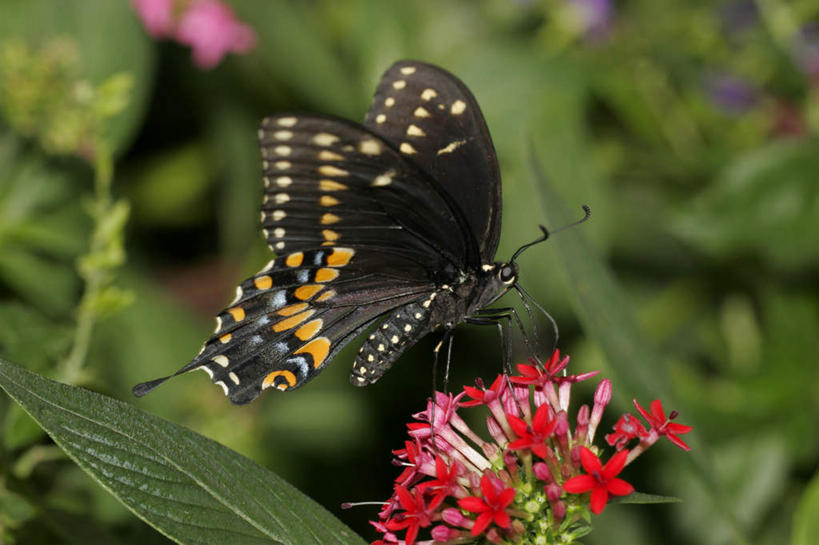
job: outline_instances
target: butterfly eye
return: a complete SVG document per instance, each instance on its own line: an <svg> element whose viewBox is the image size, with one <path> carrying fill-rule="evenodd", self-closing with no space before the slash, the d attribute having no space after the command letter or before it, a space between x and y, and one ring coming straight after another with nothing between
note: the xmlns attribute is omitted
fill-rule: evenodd
<svg viewBox="0 0 819 545"><path fill-rule="evenodd" d="M514 271L512 267L507 265L502 267L499 272L499 277L502 282L507 284L512 283L515 279L515 275Z"/></svg>

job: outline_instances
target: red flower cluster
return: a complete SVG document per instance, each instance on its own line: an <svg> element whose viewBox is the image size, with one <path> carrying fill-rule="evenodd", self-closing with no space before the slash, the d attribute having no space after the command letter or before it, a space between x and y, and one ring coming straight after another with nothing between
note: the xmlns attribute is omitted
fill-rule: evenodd
<svg viewBox="0 0 819 545"><path fill-rule="evenodd" d="M480 381L456 395L439 393L408 427L410 438L402 449L393 452L404 469L395 482L395 491L379 513L379 520L371 523L382 536L373 545L413 545L521 542L546 543L571 543L591 531L586 512L601 513L611 496L630 494L634 487L616 476L639 454L664 435L681 448L689 448L678 437L692 428L671 422L674 411L667 420L659 401L653 401L648 412L635 403L648 428L631 415L623 415L606 439L618 451L604 465L592 443L604 409L611 399L611 381L602 379L595 392L593 407L582 405L576 413L574 432L570 428L568 413L572 384L598 374L567 375L563 372L569 360L556 351L545 365L518 365L519 376L499 375L488 389ZM487 409L486 428L489 440L474 432L458 414L458 408L483 406ZM624 448L633 438L640 442L632 451Z"/></svg>

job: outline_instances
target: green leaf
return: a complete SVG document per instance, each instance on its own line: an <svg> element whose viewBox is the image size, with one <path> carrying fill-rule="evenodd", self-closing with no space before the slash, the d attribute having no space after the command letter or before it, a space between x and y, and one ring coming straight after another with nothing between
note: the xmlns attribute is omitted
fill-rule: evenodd
<svg viewBox="0 0 819 545"><path fill-rule="evenodd" d="M791 545L811 545L819 542L819 472L812 479L806 488L802 496L794 518L791 541Z"/></svg>
<svg viewBox="0 0 819 545"><path fill-rule="evenodd" d="M55 382L0 360L0 386L25 409L80 466L138 516L172 539L184 544L257 544L274 542L292 545L320 544L334 545L363 544L362 540L325 510L273 473L219 444L187 429L138 410L127 404L84 389Z"/></svg>
<svg viewBox="0 0 819 545"><path fill-rule="evenodd" d="M675 497L649 494L638 492L634 492L625 496L611 498L609 503L632 504L653 504L678 503L682 501L680 498Z"/></svg>

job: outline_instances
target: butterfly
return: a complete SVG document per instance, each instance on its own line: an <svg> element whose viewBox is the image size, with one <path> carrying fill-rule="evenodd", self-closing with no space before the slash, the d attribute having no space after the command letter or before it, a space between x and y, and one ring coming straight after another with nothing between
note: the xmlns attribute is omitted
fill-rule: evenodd
<svg viewBox="0 0 819 545"><path fill-rule="evenodd" d="M449 332L460 322L492 324L511 317L519 321L513 310L486 308L518 283L516 258L523 249L545 239L549 233L518 250L509 262L494 262L501 226L501 181L496 155L485 120L473 95L458 78L437 66L415 61L399 61L383 74L363 125L328 116L281 114L263 119L259 131L264 181L261 223L267 244L279 256L237 287L235 299L217 317L217 328L198 355L175 374L134 386L134 394L141 397L167 379L191 370L203 369L235 405L249 403L268 387L289 392L317 376L342 348L375 322L380 322L364 341L354 361L350 378L352 385L363 386L377 382L406 349L434 330Z"/></svg>

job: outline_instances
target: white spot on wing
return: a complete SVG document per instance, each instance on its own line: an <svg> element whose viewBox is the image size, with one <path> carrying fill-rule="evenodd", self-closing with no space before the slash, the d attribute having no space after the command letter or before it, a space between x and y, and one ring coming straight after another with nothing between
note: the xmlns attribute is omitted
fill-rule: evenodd
<svg viewBox="0 0 819 545"><path fill-rule="evenodd" d="M240 301L243 295L243 291L241 287L242 286L237 286L234 300L230 303L230 307L231 306Z"/></svg>
<svg viewBox="0 0 819 545"><path fill-rule="evenodd" d="M234 383L234 384L238 385L240 382L239 378L238 377L234 372L230 372L228 376Z"/></svg>
<svg viewBox="0 0 819 545"><path fill-rule="evenodd" d="M385 122L386 120L386 115L384 114L380 114L376 116L376 123L381 124Z"/></svg>
<svg viewBox="0 0 819 545"><path fill-rule="evenodd" d="M229 390L227 386L224 382L220 381L216 381L214 384L221 386L226 396L229 394Z"/></svg>
<svg viewBox="0 0 819 545"><path fill-rule="evenodd" d="M430 117L430 114L425 108L418 106L412 114L416 117L423 118Z"/></svg>
<svg viewBox="0 0 819 545"><path fill-rule="evenodd" d="M285 130L280 130L282 131L276 131L273 135L275 139L280 140L288 140L292 138L293 136L293 132Z"/></svg>
<svg viewBox="0 0 819 545"><path fill-rule="evenodd" d="M222 355L217 355L212 358L212 362L213 361L223 367L227 367L229 363L229 359L226 356Z"/></svg>
<svg viewBox="0 0 819 545"><path fill-rule="evenodd" d="M293 183L292 178L291 178L287 176L281 176L283 177L278 177L276 180L276 184L280 187L284 188L289 186Z"/></svg>
<svg viewBox="0 0 819 545"><path fill-rule="evenodd" d="M392 85L394 89L398 90L402 89L406 87L406 81L404 80L398 80L392 83L394 84Z"/></svg>
<svg viewBox="0 0 819 545"><path fill-rule="evenodd" d="M416 69L414 66L405 66L400 69L400 72L405 75L410 75L414 73L415 73Z"/></svg>
<svg viewBox="0 0 819 545"><path fill-rule="evenodd" d="M329 146L333 144L339 140L337 136L327 133L318 133L312 139L315 144L322 146Z"/></svg>
<svg viewBox="0 0 819 545"><path fill-rule="evenodd" d="M286 216L286 212L282 210L274 210L271 215L274 221L279 221L285 218Z"/></svg>
<svg viewBox="0 0 819 545"><path fill-rule="evenodd" d="M401 143L399 148L401 152L408 155L414 154L417 152L416 151L412 145L406 142L402 142L404 143Z"/></svg>
<svg viewBox="0 0 819 545"><path fill-rule="evenodd" d="M442 148L437 151L437 155L440 155L453 152L454 150L463 145L467 142L465 138L462 140L454 141L449 144L443 148Z"/></svg>
<svg viewBox="0 0 819 545"><path fill-rule="evenodd" d="M453 115L459 115L464 112L466 108L466 104L460 100L456 100L452 105L450 110Z"/></svg>
<svg viewBox="0 0 819 545"><path fill-rule="evenodd" d="M385 106L389 108L390 107L392 107L395 103L395 99L392 97L387 97L385 100Z"/></svg>
<svg viewBox="0 0 819 545"><path fill-rule="evenodd" d="M429 88L427 88L422 91L421 96L422 100L428 101L437 96L437 92L433 89Z"/></svg>
<svg viewBox="0 0 819 545"><path fill-rule="evenodd" d="M291 199L287 193L278 193L274 195L274 201L279 204L282 204L287 202Z"/></svg>
<svg viewBox="0 0 819 545"><path fill-rule="evenodd" d="M419 127L411 123L406 130L406 134L409 136L421 137L426 136L426 133Z"/></svg>
<svg viewBox="0 0 819 545"><path fill-rule="evenodd" d="M297 118L293 117L285 117L277 119L277 124L284 127L291 127L295 126L297 122Z"/></svg>
<svg viewBox="0 0 819 545"><path fill-rule="evenodd" d="M282 145L283 146L275 146L274 151L277 155L286 156L290 155L291 151L292 151L290 147Z"/></svg>
<svg viewBox="0 0 819 545"><path fill-rule="evenodd" d="M213 371L208 367L204 365L198 368L206 372L211 379L213 378Z"/></svg>

